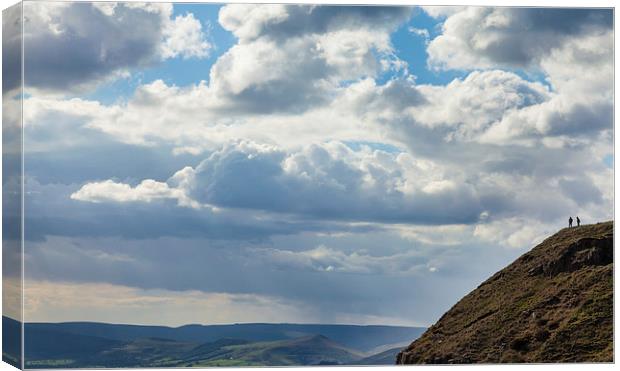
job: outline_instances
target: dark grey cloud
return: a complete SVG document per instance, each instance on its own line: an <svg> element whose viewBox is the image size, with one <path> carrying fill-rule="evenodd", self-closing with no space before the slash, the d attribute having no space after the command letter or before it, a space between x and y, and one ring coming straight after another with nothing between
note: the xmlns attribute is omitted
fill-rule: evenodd
<svg viewBox="0 0 620 371"><path fill-rule="evenodd" d="M107 78L111 74L117 73L129 68L145 66L157 60L162 36L162 15L158 12L148 10L119 3L114 9L114 15L108 15L90 3L25 3L24 45L26 86L58 90L74 90L81 86Z"/></svg>
<svg viewBox="0 0 620 371"><path fill-rule="evenodd" d="M464 9L449 16L444 24L443 34L434 39L429 46L430 61L441 66L444 62L447 67L468 68L487 67L491 65L509 67L526 67L535 66L555 48L561 47L565 42L587 34L604 32L613 28L613 13L612 9L590 8L535 8L482 7Z"/></svg>
<svg viewBox="0 0 620 371"><path fill-rule="evenodd" d="M613 25L613 12L609 9L531 8L508 8L511 19L510 27L505 28L501 26L490 27L486 30L492 33L501 32L501 37L489 44L483 51L487 57L497 63L518 66L526 66L532 62L538 62L540 56L548 53L551 48L558 47L565 40L587 32L592 32L591 28L611 29Z"/></svg>
<svg viewBox="0 0 620 371"><path fill-rule="evenodd" d="M586 137L595 138L601 131L610 130L613 122L613 102L593 102L589 104L576 104L569 109L568 112L552 112L549 119L553 124L552 128L548 131L547 136L567 135L573 138L581 138Z"/></svg>
<svg viewBox="0 0 620 371"><path fill-rule="evenodd" d="M583 205L591 203L596 204L602 204L603 200L602 193L588 178L582 178L568 179L559 179L559 185L564 193L578 204Z"/></svg>
<svg viewBox="0 0 620 371"><path fill-rule="evenodd" d="M567 8L539 7L537 8L514 8L514 11L527 21L526 28L531 28L551 31L560 33L573 34L583 32L586 27L602 27L609 28L613 27L613 11L609 8Z"/></svg>
<svg viewBox="0 0 620 371"><path fill-rule="evenodd" d="M90 140L78 146L73 147L69 146L65 147L59 146L57 150L40 152L25 152L26 173L35 175L38 181L44 184L62 182L68 184L80 184L93 179L124 179L131 183L135 182L144 177L154 179L164 179L171 173L186 165L195 165L201 161L202 157L186 154L171 156L172 148L156 147L144 147L134 146L117 142L102 135L93 135L92 139L98 141L97 146ZM124 166L119 166L120 162Z"/></svg>
<svg viewBox="0 0 620 371"><path fill-rule="evenodd" d="M151 203L90 203L73 200L69 197L81 186L74 184L66 185L59 183L40 184L35 178L28 178L25 188L28 195L25 205L25 222L28 227L26 239L40 242L48 236L102 237L118 236L130 239L141 239L171 236L183 238L209 238L214 240L263 241L274 235L283 234L295 234L306 231L327 232L367 231L376 228L371 226L352 226L291 216L287 217L274 217L264 213L247 210L224 210L217 212L178 207L173 200L155 201ZM7 216L7 223L18 223L19 216Z"/></svg>
<svg viewBox="0 0 620 371"><path fill-rule="evenodd" d="M22 196L22 144L21 117L22 102L19 95L21 91L21 28L22 24L21 13L22 4L20 3L4 10L2 14L2 25L3 29L2 40L3 47L2 62L2 196L2 256L3 292L4 312L11 312L10 303L14 298L17 306L21 306L21 291L18 290L11 296L9 280L15 279L14 283L21 279L22 269L22 246L21 242L22 232L21 218L22 214L21 202ZM16 313L7 313L15 318L21 318L21 310Z"/></svg>
<svg viewBox="0 0 620 371"><path fill-rule="evenodd" d="M470 223L477 221L480 213L484 210L474 190L465 183L432 192L420 190L408 195L394 186L396 179L404 180L407 176L402 169L393 169L382 164L380 159L373 163L373 155L369 155L367 167L362 166L345 157L355 156L354 152L341 144L335 144L330 147L313 145L301 152L290 155L278 150L258 151L250 145L229 146L213 154L195 169L195 183L189 195L200 202L228 208L248 208L273 212L298 214L317 219L382 222L387 223L441 224ZM393 166L399 166L391 155L384 153ZM368 177L373 179L372 186L367 183Z"/></svg>
<svg viewBox="0 0 620 371"><path fill-rule="evenodd" d="M22 4L20 3L3 10L2 15L2 46L3 50L2 57L2 85L3 97L11 90L21 86L22 39Z"/></svg>
<svg viewBox="0 0 620 371"><path fill-rule="evenodd" d="M284 7L274 6L272 12L262 11L254 5L240 6L231 6L224 8L220 14L220 22L227 29L243 39L250 40L262 37L266 37L280 41L287 38L303 36L311 34L321 34L342 29L392 29L409 18L413 12L413 7L387 6L372 6L288 5ZM246 13L256 11L257 14L249 19ZM263 4L257 7L266 8Z"/></svg>

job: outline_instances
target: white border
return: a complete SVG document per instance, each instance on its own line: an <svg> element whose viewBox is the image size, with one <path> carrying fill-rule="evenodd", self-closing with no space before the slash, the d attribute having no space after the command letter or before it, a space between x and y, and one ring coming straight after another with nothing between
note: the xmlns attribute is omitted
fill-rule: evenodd
<svg viewBox="0 0 620 371"><path fill-rule="evenodd" d="M596 7L615 8L615 1L609 0L593 0L589 1L577 0L526 0L502 2L495 0L454 0L450 1L434 0L425 0L418 2L399 0L323 0L303 1L285 0L267 1L263 0L243 1L236 0L222 1L208 0L204 1L173 1L179 3L280 3L295 3L365 5L408 5L412 6L429 5L460 5L479 6L564 7ZM602 370L615 369L617 364L560 364L538 365L525 364L521 365L471 365L427 366L374 366L370 369L383 371L392 370L396 367L409 369L422 367L434 370L501 370L553 370L557 369L572 370ZM615 197L619 174L616 171L616 143L618 143L618 131L614 130L614 219L616 221L618 209L616 206L618 201ZM368 371L370 367L352 366L326 367L321 366L318 370L332 371L337 370ZM263 367L259 368L219 368L222 369L274 371L283 369L276 367ZM0 8L4 9L18 2L13 0L0 0ZM618 77L614 74L614 128L615 130L615 118L619 108L615 103L615 88ZM15 368L0 361L0 371L16 370ZM618 317L614 307L614 329L618 328ZM617 349L618 339L618 332L614 330L614 348ZM287 370L308 370L310 367L288 367ZM614 63L618 55L618 43L616 38L614 44L615 51ZM162 371L169 371L171 368L149 368L149 370ZM165 0L147 0L151 2L172 2ZM614 268L614 292L617 280ZM137 0L124 0L130 2L145 2ZM90 0L72 0L75 1L90 2ZM614 294L614 305L618 297ZM614 27L615 25L615 10L614 12ZM133 369L117 369L121 370L135 370ZM0 161L0 175L2 165ZM0 267L2 259L0 253ZM0 284L0 298L2 288ZM2 80L0 75L0 86ZM2 344L0 339L0 350ZM312 366L313 369L318 366Z"/></svg>

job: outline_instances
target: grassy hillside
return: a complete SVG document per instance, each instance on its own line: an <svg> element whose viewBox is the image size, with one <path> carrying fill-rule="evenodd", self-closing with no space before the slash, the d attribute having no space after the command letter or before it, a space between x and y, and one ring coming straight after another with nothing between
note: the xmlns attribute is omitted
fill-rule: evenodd
<svg viewBox="0 0 620 371"><path fill-rule="evenodd" d="M78 367L82 368L107 367L199 367L222 366L275 366L333 364L352 364L364 357L359 352L348 349L320 335L285 340L266 342L249 342L240 340L226 339L200 345L159 338L150 338L138 339L125 343L114 343L111 347L96 349L96 345L102 344L100 338L82 339L84 344L90 345L88 351L83 351L84 345L80 346L78 336L74 338L66 337L58 338L63 342L62 349L52 347L42 352L32 353L26 357L28 367L39 368ZM65 349L72 346L77 348L69 351Z"/></svg>
<svg viewBox="0 0 620 371"><path fill-rule="evenodd" d="M486 363L511 362L613 362L613 221L562 230L547 239L504 269L494 275L461 300L445 314L417 340L398 355L398 363Z"/></svg>
<svg viewBox="0 0 620 371"><path fill-rule="evenodd" d="M210 352L196 358L190 363L179 364L179 366L198 366L202 367L223 365L223 361L228 365L255 365L274 366L332 364L352 364L364 357L360 353L349 349L321 335L302 337L303 338L270 342L260 342L237 345L226 346L219 349L215 352Z"/></svg>

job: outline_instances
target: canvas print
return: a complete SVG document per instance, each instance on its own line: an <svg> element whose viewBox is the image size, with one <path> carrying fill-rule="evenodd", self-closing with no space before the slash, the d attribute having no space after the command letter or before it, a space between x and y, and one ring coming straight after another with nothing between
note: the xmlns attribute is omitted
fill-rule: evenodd
<svg viewBox="0 0 620 371"><path fill-rule="evenodd" d="M614 12L612 8L436 6L341 6L322 4L269 4L25 1L3 10L2 70L3 256L3 361L25 369L74 368L197 367L613 362L613 206Z"/></svg>

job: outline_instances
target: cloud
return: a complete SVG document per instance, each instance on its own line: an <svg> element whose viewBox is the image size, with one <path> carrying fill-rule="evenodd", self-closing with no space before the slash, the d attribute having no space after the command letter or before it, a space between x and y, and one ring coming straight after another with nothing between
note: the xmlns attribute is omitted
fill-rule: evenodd
<svg viewBox="0 0 620 371"><path fill-rule="evenodd" d="M160 145L164 142L176 145L175 153L196 153L214 149L231 140L246 139L275 142L279 145L329 139L356 140L378 137L382 134L371 128L361 128L357 120L334 103L354 83L358 90L377 91L377 102L367 99L368 104L388 110L391 99L401 105L416 104L422 100L410 81L393 81L379 87L372 79L388 69L406 69L404 62L395 57L388 34L409 16L411 9L392 7L361 8L357 7L266 6L250 7L222 7L220 21L241 37L237 43L219 58L211 68L208 83L202 82L182 88L158 80L139 86L127 102L108 106L77 99L68 104L57 99L36 97L27 100L27 122L50 121L52 126L59 121L46 118L61 113L75 118L77 111L82 121L81 127L101 131L125 143L144 145ZM290 33L264 26L261 12L282 14L278 26L293 29ZM261 31L249 38L241 25L235 26L235 17L245 17L243 26L258 22ZM330 121L335 130L326 130L323 121ZM298 21L308 15L313 21ZM311 28L312 23L323 24Z"/></svg>
<svg viewBox="0 0 620 371"><path fill-rule="evenodd" d="M412 108L412 115L418 123L432 128L437 127L450 127L450 133L445 139L452 141L470 141L475 140L488 129L491 125L511 112L519 111L527 107L540 104L550 99L551 94L546 86L538 82L529 82L512 73L498 70L480 72L476 71L469 74L463 79L456 79L444 86L425 85L417 87L428 103Z"/></svg>
<svg viewBox="0 0 620 371"><path fill-rule="evenodd" d="M193 202L187 200L183 193L178 189L172 189L167 184L154 181L155 180L145 180L136 186L132 187L126 184L116 183L110 180L97 183L88 183L71 195L71 199L98 203L104 201L127 202L149 202L160 199L178 199L180 205L194 206Z"/></svg>
<svg viewBox="0 0 620 371"><path fill-rule="evenodd" d="M294 251L274 249L256 249L256 254L259 259L265 259L267 264L284 267L288 269L303 269L318 272L328 272L384 275L417 275L437 271L436 267L414 250L410 252L386 256L374 256L357 252L347 253L339 250L330 248L323 245L319 245L313 249L301 251Z"/></svg>
<svg viewBox="0 0 620 371"><path fill-rule="evenodd" d="M206 57L211 46L207 41L201 24L190 14L172 17L172 4L113 3L101 4L77 3L29 3L24 5L25 22L24 27L24 40L26 87L64 92L74 91L94 86L100 82L127 74L131 69L148 66L163 59L177 56L190 57Z"/></svg>
<svg viewBox="0 0 620 371"><path fill-rule="evenodd" d="M501 244L506 247L522 249L531 247L539 243L553 231L553 227L533 223L526 218L514 217L516 218L509 218L476 225L472 235L482 240Z"/></svg>
<svg viewBox="0 0 620 371"><path fill-rule="evenodd" d="M386 13L388 27L372 29L374 18L383 14L381 9L366 13L351 9L330 8L338 22L322 20L313 28L294 17L313 17L319 8L305 7L239 5L221 8L220 21L240 38L238 43L220 57L211 69L209 81L182 88L158 80L138 87L131 99L124 103L94 108L92 102L74 100L70 106L54 100L28 99L27 106L35 121L56 111L71 115L75 111L84 112L81 126L102 132L126 143L145 145L172 144L176 153L198 153L214 150L231 141L243 139L294 147L310 142L368 140L406 146L415 153L426 156L447 141L451 144L478 142L482 144L559 147L586 146L612 128L612 33L604 27L584 26L596 23L599 15L571 17L576 24L573 39L562 39L555 48L539 53L535 65L547 75L547 85L530 81L515 73L495 69L473 72L444 86L416 85L407 73L378 86L375 80L383 65L395 64L388 34L406 12ZM446 24L453 18L488 16L489 8L464 8L449 15ZM498 10L503 17L527 17L522 14ZM438 38L451 35L447 25L442 34ZM351 29L346 27L362 23L368 26ZM532 15L535 24L540 24L539 15ZM588 73L575 74L577 69ZM553 29L545 25L545 32Z"/></svg>
<svg viewBox="0 0 620 371"><path fill-rule="evenodd" d="M461 68L465 69L478 68L521 67L535 66L553 49L561 47L566 42L586 34L611 31L613 14L609 9L531 8L487 7L468 7L440 14L448 16L443 25L442 34L432 40L428 48L429 64L439 68ZM432 8L429 14L438 17L437 8Z"/></svg>
<svg viewBox="0 0 620 371"><path fill-rule="evenodd" d="M3 79L2 83L3 101L9 96L15 95L17 91L9 92L20 87L22 82L21 66L22 58L22 43L23 37L22 7L20 3L3 10L2 35L2 45L3 49L2 62L2 71Z"/></svg>
<svg viewBox="0 0 620 371"><path fill-rule="evenodd" d="M291 322L298 323L311 322L313 318L311 311L291 301L281 298L249 294L207 293L194 290L182 291L175 291L156 289L143 289L127 286L102 283L84 283L37 281L28 280L25 285L25 316L29 322L47 322L88 321L150 325L181 326L189 323L208 324L224 324L246 322Z"/></svg>
<svg viewBox="0 0 620 371"><path fill-rule="evenodd" d="M335 89L330 102L320 102L301 113L282 107L267 113L241 109L230 102L243 102L227 94L216 94L214 80L182 88L159 81L140 86L126 104L106 106L83 100L27 99L27 128L40 132L40 138L52 138L53 127L61 122L78 129L77 133L102 133L103 137L149 148L173 148L173 154L194 153L189 173L195 178L191 186L178 187L172 179L165 180L174 170L154 176L104 176L79 179L84 192L72 191L79 200L120 205L124 202L175 205L184 197L200 205L319 219L369 221L385 223L424 223L423 218L437 223L475 223L485 211L493 218L512 217L524 212L539 220L559 220L565 211L558 205L568 202L582 208L609 203L610 197L602 162L611 147L610 74L609 33L580 36L540 59L549 76L546 84L526 80L523 74L498 70L475 71L444 86L417 85L410 79L398 77L379 85L373 77L363 77ZM347 32L352 19L368 20L358 13L347 14L349 22L314 27L285 23L300 9L274 6L221 14L239 34L238 48L271 41L300 43L334 32ZM164 190L155 198L146 195L139 183L144 180ZM591 196L576 196L565 183L579 181ZM392 150L375 152L350 150L361 142ZM587 70L588 80L574 75L561 62ZM228 80L230 89L242 91L246 81L257 81L249 74L245 82ZM299 27L288 39L279 27ZM104 190L112 184L123 196ZM382 178L403 182L395 186ZM447 210L436 205L450 203ZM245 22L231 20L241 16ZM364 50L355 44L352 50ZM380 162L376 169L368 165ZM591 213L604 217L609 213Z"/></svg>
<svg viewBox="0 0 620 371"><path fill-rule="evenodd" d="M389 31L409 18L413 9L409 7L403 7L391 6L387 7L335 6L324 6L288 5L276 4L272 5L254 4L232 4L222 8L219 17L219 22L242 41L250 41L264 36L275 39L279 39L311 34L322 34L337 30L361 28L366 29L378 29L378 31Z"/></svg>
<svg viewBox="0 0 620 371"><path fill-rule="evenodd" d="M569 146L583 143L585 139L595 139L601 132L610 131L613 125L613 84L613 38L612 31L583 36L566 42L562 47L558 47L542 59L541 66L548 75L548 79L555 91L551 99L543 104L522 111L508 114L490 130L485 140L505 141L513 138L526 139L544 137L543 144L551 146Z"/></svg>
<svg viewBox="0 0 620 371"><path fill-rule="evenodd" d="M441 156L440 152L435 160L417 158L406 152L392 152L373 148L363 144L357 149L336 141L305 146L298 150L288 150L275 146L243 141L223 146L194 167L185 167L163 182L144 180L136 186L110 181L88 182L70 196L75 200L116 204L126 202L151 202L153 197L141 184L150 184L149 188L165 190L157 194L160 198L172 200L181 206L198 208L202 207L232 210L251 210L273 214L276 218L294 216L314 220L368 222L391 224L405 223L439 225L483 222L482 215L491 215L491 221L524 213L538 220L560 221L567 203L583 209L607 203L610 196L602 197L606 185L597 180L596 174L608 172L601 159L591 158L587 147L567 153L561 148L506 147L491 145L461 145L443 141L442 148L463 148L463 151ZM601 210L600 218L608 218L608 212ZM495 153L494 160L489 160L488 153ZM544 163L535 160L542 157L547 158Z"/></svg>
<svg viewBox="0 0 620 371"><path fill-rule="evenodd" d="M444 18L448 16L453 15L467 8L464 6L422 6L421 8L428 14L432 17L437 18Z"/></svg>
<svg viewBox="0 0 620 371"><path fill-rule="evenodd" d="M201 317L203 311L195 309L201 302L192 299L222 296L231 298L240 297L270 298L276 303L289 303L290 307L281 313L281 317L301 311L314 322L367 324L382 320L383 324L430 323L438 316L437 306L446 309L456 300L505 263L505 254L517 256L521 250L500 249L463 238L463 244L456 246L420 245L385 231L379 232L322 235L322 243L328 249L298 249L296 245L312 244L317 235L306 234L260 243L244 241L226 242L201 238L193 239L168 237L140 240L111 237L102 238L84 237L51 237L39 242L28 241L26 263L26 282L46 282L50 284L40 289L53 290L54 285L71 284L75 290L63 291L64 303L80 302L79 308L84 320L125 321L140 309L149 310L148 301L168 307L168 300L156 301L157 295L177 302L179 307L170 307L169 317L144 317L156 323L169 323L174 316L176 321L214 323L218 317ZM80 288L95 292L107 292L104 286L118 287L119 294L130 288L128 295L99 295L104 303L100 311L83 310L92 302L79 295ZM57 301L40 306L39 317L65 321L70 311L62 311ZM242 312L230 311L231 316L224 319L233 322L249 321ZM483 255L487 264L482 266L473 263ZM195 313L189 317L184 310L173 311L181 306ZM385 296L393 298L389 307L383 305ZM415 292L417 295L398 295L403 292ZM319 270L330 266L335 267L328 272ZM143 296L149 296L147 303L142 302ZM411 317L412 307L417 316ZM93 290L102 285L102 291ZM435 295L438 289L443 295Z"/></svg>
<svg viewBox="0 0 620 371"><path fill-rule="evenodd" d="M220 9L219 22L223 27L238 37L238 43L225 53L213 66L210 73L210 89L226 108L257 113L290 112L298 113L329 100L343 80L352 80L367 76L376 76L380 67L375 57L391 58L392 54L389 33L408 18L411 12L411 8L391 7L340 7L231 4Z"/></svg>
<svg viewBox="0 0 620 371"><path fill-rule="evenodd" d="M377 90L379 96L407 104L422 100L411 83L393 82L381 87L368 82L389 70L406 71L406 64L395 56L390 40L390 32L409 17L412 9L395 7L336 7L249 5L232 5L221 8L220 22L240 39L214 63L209 74L209 81L182 88L158 80L138 87L129 102L106 106L83 100L73 100L70 105L51 98L34 97L27 102L28 122L43 121L52 113L62 113L74 117L79 111L83 127L101 131L126 143L145 145L159 145L163 141L177 146L174 153L195 153L216 148L230 140L247 139L260 141L277 133L288 138L268 138L280 145L290 140L297 141L311 132L324 142L327 131L307 127L308 122L320 129L322 121L340 121L349 127L329 132L338 139L355 140L367 136L371 129L358 134L359 124L349 114L329 105L351 84L363 80L369 90ZM95 11L102 16L120 13L119 6ZM188 15L175 18L185 24L191 23Z"/></svg>
<svg viewBox="0 0 620 371"><path fill-rule="evenodd" d="M277 146L298 148L309 143L319 143L331 140L381 142L388 139L384 129L372 125L374 120L393 120L399 113L424 102L424 98L411 81L396 79L380 85L368 77L339 90L332 100L301 114L291 114L287 112L254 115L235 108L223 106L205 83L183 88L167 84L160 80L138 86L132 97L125 103L105 105L98 102L81 99L61 100L55 98L31 97L25 100L25 121L32 150L83 145L91 138L97 143L104 139L146 147L173 148L173 154L189 153L197 155L206 151L213 151L232 141L247 140L277 144ZM70 138L57 134L63 131L75 132Z"/></svg>
<svg viewBox="0 0 620 371"><path fill-rule="evenodd" d="M111 236L119 236L129 239L141 239L171 236L183 238L197 238L202 237L214 240L249 241L263 241L275 235L297 234L303 232L341 232L366 231L377 228L369 225L356 225L344 222L335 222L324 220L309 220L303 217L288 215L284 217L259 210L218 208L207 205L196 206L194 201L190 199L184 205L185 195L175 198L167 198L166 196L176 197L179 191L175 189L166 192L165 183L147 182L138 188L140 182L130 185L124 181L94 182L97 186L91 187L89 192L79 192L84 186L76 183L66 185L56 181L44 184L39 182L34 178L28 176L25 186L26 192L30 195L26 199L26 208L30 211L25 222L28 226L27 241L42 241L48 236L106 237ZM7 223L17 222L20 216L7 216ZM76 194L82 199L90 202L71 199L71 195ZM109 190L118 190L119 194L110 193ZM103 190L108 193L93 192Z"/></svg>
<svg viewBox="0 0 620 371"><path fill-rule="evenodd" d="M417 28L413 27L409 27L408 30L411 33L418 36L419 37L423 38L425 44L428 44L430 40L430 35L428 30L426 29Z"/></svg>
<svg viewBox="0 0 620 371"><path fill-rule="evenodd" d="M463 79L456 79L444 86L424 85L417 86L417 90L427 103L413 106L407 111L412 122L429 129L428 135L435 136L435 141L462 142L478 142L482 144L560 147L572 147L585 145L612 128L612 108L610 97L612 89L608 79L612 70L610 49L605 49L611 39L606 36L592 41L591 48L600 51L597 68L583 64L583 70L591 70L587 78L565 75L555 69L550 69L551 88L540 83L527 81L513 73L497 70L471 72ZM581 68L581 63L572 63L573 68ZM401 122L393 121L401 127ZM555 63L560 64L559 57ZM569 60L564 58L564 64Z"/></svg>
<svg viewBox="0 0 620 371"><path fill-rule="evenodd" d="M213 64L208 80L181 87L159 79L139 86L127 101L105 104L83 98L61 99L52 95L33 94L25 103L26 171L27 274L32 281L71 286L67 303L81 290L96 290L99 284L113 285L102 292L123 291L116 303L127 303L132 295L148 303L154 295L171 299L157 304L171 312L215 302L226 310L237 295L252 295L251 300L286 298L278 318L311 318L317 321L374 320L404 321L409 318L431 323L438 313L544 236L565 225L567 215L577 214L586 223L613 218L613 171L602 161L613 152L613 84L612 31L586 16L564 18L575 27L542 20L518 9L436 8L429 12L446 20L443 33L428 45L436 67L473 69L446 85L418 85L390 41L391 34L409 17L409 8L226 5L220 11L220 22L238 41ZM135 20L160 24L148 40L148 51L121 65L98 67L102 74L77 71L85 81L99 81L136 65L150 64L164 57L201 57L209 41L198 34L199 23L190 13L174 17L154 5L132 6L102 3L86 8L100 24L113 23L119 14L137 14ZM482 36L500 39L516 49L498 60L499 47ZM51 312L39 312L40 318L65 318L57 301L48 303ZM516 32L531 41L540 36L545 50L508 36ZM54 21L46 32L53 41L62 24ZM112 308L110 314L96 313L103 321L124 314ZM455 57L441 49L453 37ZM524 30L515 21L520 19L535 28ZM131 321L139 313L125 305ZM477 20L485 32L478 37ZM469 31L474 39L461 40Z"/></svg>
<svg viewBox="0 0 620 371"><path fill-rule="evenodd" d="M538 97L519 109L510 109L511 105L491 122L487 121L484 125L485 129L478 138L481 142L496 144L542 145L550 147L571 147L585 145L612 127L613 61L613 43L612 12L607 9L559 9L467 7L448 14L443 24L442 34L433 39L428 48L430 66L444 69L476 69L519 68L545 74L550 87L549 92L539 92ZM476 100L476 95L472 91L463 101Z"/></svg>
<svg viewBox="0 0 620 371"><path fill-rule="evenodd" d="M578 204L589 204L587 203L601 204L603 200L602 192L600 190L590 179L582 177L569 179L562 179L558 182L560 187L564 193Z"/></svg>
<svg viewBox="0 0 620 371"><path fill-rule="evenodd" d="M164 41L161 53L163 58L173 58L181 55L185 59L194 57L199 58L203 58L207 57L212 46L207 40L202 28L202 24L190 13L176 17L167 23L163 31L163 35Z"/></svg>
<svg viewBox="0 0 620 371"><path fill-rule="evenodd" d="M23 295L21 274L17 277L11 277L5 276L3 279L2 305L3 315L21 322L23 319L22 303Z"/></svg>
<svg viewBox="0 0 620 371"><path fill-rule="evenodd" d="M333 311L329 314L320 312L312 303L302 303L282 298L249 294L207 293L196 291L145 290L128 286L99 283L84 283L37 281L27 281L28 298L25 303L25 313L30 322L63 322L86 321L148 325L155 325L175 327L185 325L189 323L206 325L240 323L334 323L343 324L421 326L428 324L403 317L361 313L354 311Z"/></svg>
<svg viewBox="0 0 620 371"><path fill-rule="evenodd" d="M70 197L80 201L101 202L151 201L153 189L161 190L157 195L163 198L180 199L180 195L201 204L225 208L251 209L311 216L317 219L366 221L428 223L432 224L474 222L483 210L475 191L469 185L442 178L441 168L429 162L419 162L405 154L391 154L383 151L364 148L357 152L338 142L309 146L299 152L287 153L276 147L242 142L228 146L212 154L195 168L188 167L178 172L164 184L152 180L144 181L135 188L109 181L86 184Z"/></svg>
<svg viewBox="0 0 620 371"><path fill-rule="evenodd" d="M67 293L65 303L80 301L79 309L88 304L78 289L94 289L100 285L118 287L121 294L128 287L135 301L113 295L103 295L105 308L116 305L116 309L96 311L82 311L82 320L102 320L118 322L138 312L137 306L145 310L150 306L140 303L145 293L152 293L150 300L167 307L167 301L155 301L155 295L172 299L195 314L187 317L181 309L178 321L209 323L219 317L201 319L201 310L195 309L199 302L190 299L211 297L221 293L225 297L249 297L267 298L292 304L281 316L286 316L301 311L314 322L367 324L382 320L383 324L416 323L432 323L441 312L485 278L522 253L528 246L506 249L471 236L471 226L460 226L442 230L460 239L459 244L420 243L410 236L402 237L392 230L357 231L349 233L301 233L294 236L276 236L271 240L259 242L246 241L220 241L211 239L163 237L142 240L112 237L48 237L44 241L27 241L26 274L27 282L49 282L45 289L52 289L54 284L71 284L76 289ZM56 303L40 306L41 321L47 315L62 316L72 312L61 312ZM247 321L240 312L231 311L226 320L233 322ZM175 307L170 307L170 317L154 318L152 323L170 323ZM421 234L438 232L428 227L428 231L417 231ZM391 297L390 306L384 306L386 297ZM475 264L483 257L485 264ZM411 291L416 295L400 295ZM60 320L67 317L46 317Z"/></svg>

